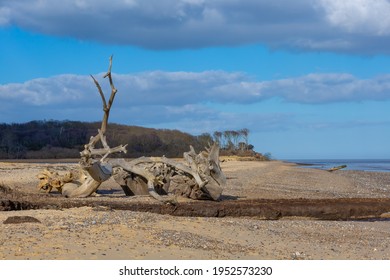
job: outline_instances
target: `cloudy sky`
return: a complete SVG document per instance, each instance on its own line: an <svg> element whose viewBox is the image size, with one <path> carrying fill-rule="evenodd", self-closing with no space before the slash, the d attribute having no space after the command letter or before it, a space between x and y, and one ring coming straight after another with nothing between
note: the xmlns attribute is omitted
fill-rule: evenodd
<svg viewBox="0 0 390 280"><path fill-rule="evenodd" d="M159 128L178 129L197 135L201 133L246 128L250 129L250 141L258 152L270 152L276 159L317 158L390 158L390 0L165 0L0 0L0 122L11 123L45 119L66 120L100 121L102 115L100 98L89 74L99 77L107 70L109 55L114 54L113 69L114 79L118 92L110 117L110 122Z"/></svg>

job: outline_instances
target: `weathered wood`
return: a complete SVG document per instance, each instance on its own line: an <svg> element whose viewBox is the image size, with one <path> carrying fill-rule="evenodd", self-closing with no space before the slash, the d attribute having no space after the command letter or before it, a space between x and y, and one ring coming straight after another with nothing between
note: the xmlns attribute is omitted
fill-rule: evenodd
<svg viewBox="0 0 390 280"><path fill-rule="evenodd" d="M149 193L147 189L147 182L141 177L135 174L127 172L121 168L117 168L113 176L113 177L117 183L121 186L126 196L146 195L150 194Z"/></svg>
<svg viewBox="0 0 390 280"><path fill-rule="evenodd" d="M107 126L110 112L117 90L114 85L111 72L112 66L112 56L111 56L108 70L104 77L109 79L111 94L108 102L98 81L91 75L101 97L103 106L103 116L101 127L96 135L91 137L81 153L80 167L87 172L85 180L59 180L56 174L49 175L44 178L45 182L40 189L45 188L50 192L53 187L58 188L65 197L88 197L95 193L101 184L112 176L120 184L126 195L142 195L147 194L162 202L176 204L176 196L179 195L194 199L202 199L219 200L223 190L226 180L219 163L219 148L217 144L211 145L208 150L197 154L191 146L190 151L184 154L185 164L179 163L171 159L164 158L143 157L130 161L122 159L112 159L108 156L114 153L126 153L126 145L122 145L112 148L108 145L106 137ZM103 148L94 148L100 142Z"/></svg>
<svg viewBox="0 0 390 280"><path fill-rule="evenodd" d="M67 185L64 194L67 197L86 197L94 194L103 181L107 180L111 175L107 177L104 166L102 168L101 164L107 156L113 153L122 152L126 153L126 146L121 145L111 149L107 143L105 135L107 128L110 111L117 91L113 83L111 70L112 68L112 57L111 55L108 71L103 77L104 78L108 77L111 89L110 97L108 103L107 102L105 96L101 87L97 80L91 75L101 97L103 106L103 117L101 127L98 131L98 134L91 138L88 144L84 145L84 150L80 153L81 157L80 164L81 167L88 172L88 178L79 186L71 185ZM94 146L100 141L104 148L96 149ZM96 156L101 156L100 160L96 160Z"/></svg>
<svg viewBox="0 0 390 280"><path fill-rule="evenodd" d="M65 184L73 181L74 177L74 175L72 172L68 172L62 175L61 176L58 172L52 171L48 170L50 169L45 169L37 175L37 176L39 180L38 186L37 186L39 191L43 190L49 193L51 192L53 188L55 188L61 193L62 193L62 189Z"/></svg>
<svg viewBox="0 0 390 280"><path fill-rule="evenodd" d="M347 167L347 165L342 165L334 167L333 167L327 170L327 171L331 172L339 170Z"/></svg>
<svg viewBox="0 0 390 280"><path fill-rule="evenodd" d="M90 196L97 191L97 190L101 184L101 182L94 180L91 176L87 176L89 177L80 185L74 184L64 184L62 194L66 197L86 197Z"/></svg>
<svg viewBox="0 0 390 280"><path fill-rule="evenodd" d="M143 157L127 162L122 159L111 159L107 162L114 167L122 169L113 177L124 189L131 188L125 192L137 194L144 194L147 186L141 182L134 179L134 175L140 175L146 178L145 174L140 174L140 170L137 167L143 166L141 170L147 170L149 175L153 178L154 191L160 194L165 192L188 197L194 199L204 199L219 200L223 190L223 186L226 184L226 179L220 167L218 154L219 148L215 143L211 148L209 153L203 152L197 154L192 146L190 151L184 154L187 165L165 158Z"/></svg>
<svg viewBox="0 0 390 280"><path fill-rule="evenodd" d="M127 183L130 177L134 174L143 178L145 185L140 181L138 180L139 184L136 186L144 191L146 187L149 194L156 199L162 202L172 203L175 204L177 199L174 197L161 197L156 191L155 187L158 183L157 179L148 169L139 167L138 165L134 164L130 161L129 163L123 159L109 159L108 162L113 168L121 168L126 171L130 173L129 175L125 175L126 178L122 178L120 179L126 181L126 185L136 184L135 180L131 183Z"/></svg>

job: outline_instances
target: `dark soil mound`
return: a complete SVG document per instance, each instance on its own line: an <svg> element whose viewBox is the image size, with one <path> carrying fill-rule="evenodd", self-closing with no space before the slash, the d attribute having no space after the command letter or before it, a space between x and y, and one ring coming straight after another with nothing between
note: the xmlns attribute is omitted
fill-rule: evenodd
<svg viewBox="0 0 390 280"><path fill-rule="evenodd" d="M126 197L112 197L108 196L70 199L62 197L57 194L30 194L9 190L3 187L0 191L4 193L0 201L0 211L24 210L33 209L58 209L88 206L101 209L116 210L124 210L181 216L216 217L256 217L262 219L278 219L288 217L300 217L327 220L342 220L357 219L382 218L384 213L390 213L390 198L341 198L319 199L265 199L243 200L223 200L218 202L210 201L185 201L176 205L162 204L151 199L149 200Z"/></svg>

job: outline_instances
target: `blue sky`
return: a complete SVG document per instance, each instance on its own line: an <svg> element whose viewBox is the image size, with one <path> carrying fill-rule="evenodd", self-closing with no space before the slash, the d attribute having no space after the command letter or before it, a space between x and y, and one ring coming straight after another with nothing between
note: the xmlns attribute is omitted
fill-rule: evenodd
<svg viewBox="0 0 390 280"><path fill-rule="evenodd" d="M102 115L100 98L89 76L93 74L99 77L107 68L109 55L114 54L113 73L118 93L110 117L110 122L159 128L178 129L197 135L202 133L246 128L250 130L250 141L258 152L270 152L276 159L311 158L390 158L390 152L390 0L346 0L298 0L294 1L236 0L110 0L60 0L0 0L0 122L12 123L46 119L67 120L100 121Z"/></svg>

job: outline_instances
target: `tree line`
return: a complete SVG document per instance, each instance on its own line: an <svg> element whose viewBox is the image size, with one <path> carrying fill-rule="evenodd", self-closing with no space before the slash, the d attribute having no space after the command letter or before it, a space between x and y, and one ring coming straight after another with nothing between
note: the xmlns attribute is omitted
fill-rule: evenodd
<svg viewBox="0 0 390 280"><path fill-rule="evenodd" d="M0 158L5 159L38 159L61 158L78 158L80 152L85 144L89 142L89 138L100 128L100 122L90 122L45 120L43 121L35 121L19 124L0 124ZM253 147L248 141L249 135L248 129L222 131L222 132L217 131L212 134L206 133L196 136L176 130L146 128L135 126L130 126L110 123L106 134L109 145L113 147L122 144L128 144L127 149L127 154L119 156L131 158L143 156L155 156L182 157L183 153L189 150L190 144L198 151L202 150L210 144L216 142L221 146L221 155L237 154L245 151L250 154L254 154Z"/></svg>
<svg viewBox="0 0 390 280"><path fill-rule="evenodd" d="M78 158L80 152L91 136L95 135L100 126L100 122L94 122L60 121L50 120L48 121L33 121L21 124L0 124L0 158L7 159L59 158ZM127 148L128 152L124 157L154 156L181 157L183 152L189 150L189 145L193 145L195 149L202 149L207 143L202 142L202 138L175 130L157 129L139 127L114 124L109 124L109 128L107 132L107 138L109 145L116 146L122 144L128 144Z"/></svg>
<svg viewBox="0 0 390 280"><path fill-rule="evenodd" d="M224 149L230 151L244 151L253 150L254 146L250 144L249 143L249 133L250 133L249 129L245 128L239 130L235 130L215 131L213 134L214 141L218 143L222 149Z"/></svg>

